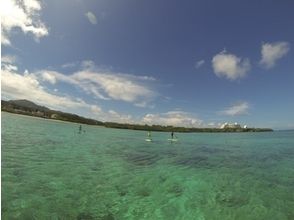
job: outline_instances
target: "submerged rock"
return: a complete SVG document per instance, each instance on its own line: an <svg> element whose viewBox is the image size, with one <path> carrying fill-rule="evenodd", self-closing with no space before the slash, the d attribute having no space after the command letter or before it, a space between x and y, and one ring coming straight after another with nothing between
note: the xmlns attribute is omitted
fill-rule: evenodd
<svg viewBox="0 0 294 220"><path fill-rule="evenodd" d="M202 153L213 154L217 154L227 152L227 150L223 149L214 148L205 146L202 146L195 149L195 150Z"/></svg>
<svg viewBox="0 0 294 220"><path fill-rule="evenodd" d="M85 212L82 213L81 213L77 216L77 220L115 220L115 218L113 214L111 213L106 213L104 216L100 217L94 217L93 214Z"/></svg>
<svg viewBox="0 0 294 220"><path fill-rule="evenodd" d="M168 178L164 175L160 175L159 178L160 183L164 183L167 179Z"/></svg>
<svg viewBox="0 0 294 220"><path fill-rule="evenodd" d="M124 196L127 195L128 191L129 190L125 187L121 186L115 186L115 187L117 191L120 196Z"/></svg>
<svg viewBox="0 0 294 220"><path fill-rule="evenodd" d="M175 161L176 165L179 165L193 167L205 167L209 166L208 157L204 156L193 156L191 157L186 157L178 159Z"/></svg>
<svg viewBox="0 0 294 220"><path fill-rule="evenodd" d="M24 169L16 169L14 170L13 170L12 174L17 177L21 177L24 176Z"/></svg>
<svg viewBox="0 0 294 220"><path fill-rule="evenodd" d="M140 197L145 197L150 196L151 192L152 191L148 188L142 188L137 191L137 195L142 196Z"/></svg>
<svg viewBox="0 0 294 220"><path fill-rule="evenodd" d="M248 202L248 198L243 196L237 195L226 195L222 193L218 193L216 196L216 202L224 206L231 207L238 207L246 205Z"/></svg>
<svg viewBox="0 0 294 220"><path fill-rule="evenodd" d="M184 190L179 184L175 184L169 188L168 191L169 193L173 194L178 197L179 196L181 196Z"/></svg>
<svg viewBox="0 0 294 220"><path fill-rule="evenodd" d="M125 158L128 162L133 164L137 166L149 166L154 164L159 160L159 156L156 154L149 152L144 152L140 151L142 152L136 152L128 153Z"/></svg>
<svg viewBox="0 0 294 220"><path fill-rule="evenodd" d="M115 220L115 218L112 213L108 213L108 214L102 217L101 220Z"/></svg>
<svg viewBox="0 0 294 220"><path fill-rule="evenodd" d="M94 220L95 219L93 215L91 213L83 212L81 213L79 213L77 217L77 220Z"/></svg>

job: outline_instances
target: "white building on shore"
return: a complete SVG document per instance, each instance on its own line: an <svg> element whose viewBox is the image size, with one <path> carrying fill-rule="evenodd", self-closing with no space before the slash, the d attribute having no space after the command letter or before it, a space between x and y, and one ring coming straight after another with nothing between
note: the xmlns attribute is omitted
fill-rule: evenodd
<svg viewBox="0 0 294 220"><path fill-rule="evenodd" d="M219 127L222 129L231 128L241 128L241 125L236 122L234 123L229 123L227 122L223 124Z"/></svg>

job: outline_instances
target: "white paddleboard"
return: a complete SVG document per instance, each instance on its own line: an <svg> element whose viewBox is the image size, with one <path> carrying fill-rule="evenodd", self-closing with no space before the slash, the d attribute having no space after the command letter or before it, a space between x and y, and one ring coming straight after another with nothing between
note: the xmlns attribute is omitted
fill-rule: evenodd
<svg viewBox="0 0 294 220"><path fill-rule="evenodd" d="M145 138L145 141L150 142L152 142L152 139L147 138L146 140Z"/></svg>
<svg viewBox="0 0 294 220"><path fill-rule="evenodd" d="M168 139L168 141L170 141L175 142L179 140L176 138L172 138L174 139Z"/></svg>

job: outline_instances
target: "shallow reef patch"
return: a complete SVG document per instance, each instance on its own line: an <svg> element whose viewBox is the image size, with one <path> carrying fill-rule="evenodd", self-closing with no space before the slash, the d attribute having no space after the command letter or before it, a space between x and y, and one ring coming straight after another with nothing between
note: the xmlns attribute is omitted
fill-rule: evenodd
<svg viewBox="0 0 294 220"><path fill-rule="evenodd" d="M127 160L130 163L137 166L149 166L154 164L161 158L156 154L151 152L143 151L139 151L135 152L131 152L127 153L124 157L126 161Z"/></svg>
<svg viewBox="0 0 294 220"><path fill-rule="evenodd" d="M246 196L236 195L230 195L223 193L217 193L216 198L215 196L215 201L219 204L223 206L230 207L240 207L246 205L249 201L249 200Z"/></svg>
<svg viewBox="0 0 294 220"><path fill-rule="evenodd" d="M195 167L197 168L201 167L205 167L209 166L208 156L201 156L195 155L197 156L192 156L179 158L175 160L175 164L178 165L182 166Z"/></svg>

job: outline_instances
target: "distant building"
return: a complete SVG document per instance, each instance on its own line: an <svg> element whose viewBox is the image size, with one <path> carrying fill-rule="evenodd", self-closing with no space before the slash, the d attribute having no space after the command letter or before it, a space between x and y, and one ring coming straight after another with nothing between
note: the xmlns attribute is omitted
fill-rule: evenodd
<svg viewBox="0 0 294 220"><path fill-rule="evenodd" d="M236 122L235 123L231 123L225 122L227 123L222 124L220 128L222 129L231 128L241 128L241 125Z"/></svg>
<svg viewBox="0 0 294 220"><path fill-rule="evenodd" d="M58 117L58 115L56 114L52 114L51 117L51 119L57 119Z"/></svg>
<svg viewBox="0 0 294 220"><path fill-rule="evenodd" d="M222 129L223 129L229 124L227 122L223 124L219 127Z"/></svg>
<svg viewBox="0 0 294 220"><path fill-rule="evenodd" d="M246 129L249 127L246 125L244 125L243 128Z"/></svg>
<svg viewBox="0 0 294 220"><path fill-rule="evenodd" d="M36 112L32 112L32 116L33 115L41 117L44 116L44 112L42 112L38 110Z"/></svg>

